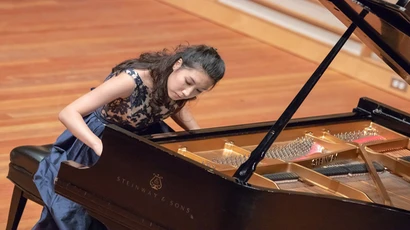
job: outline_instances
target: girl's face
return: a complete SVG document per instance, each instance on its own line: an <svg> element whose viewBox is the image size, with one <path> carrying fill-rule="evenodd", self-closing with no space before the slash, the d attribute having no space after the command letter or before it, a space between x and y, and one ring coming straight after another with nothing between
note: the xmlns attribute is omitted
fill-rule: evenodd
<svg viewBox="0 0 410 230"><path fill-rule="evenodd" d="M182 63L181 59L176 62L173 68L174 71L169 76L167 84L168 90L168 96L173 100L179 100L188 99L192 98L209 89L213 84L213 80L204 72L199 70L181 67Z"/></svg>

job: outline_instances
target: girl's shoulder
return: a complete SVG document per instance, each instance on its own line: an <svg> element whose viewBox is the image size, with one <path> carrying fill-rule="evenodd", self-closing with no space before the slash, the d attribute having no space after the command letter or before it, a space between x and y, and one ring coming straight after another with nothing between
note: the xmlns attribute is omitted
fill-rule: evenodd
<svg viewBox="0 0 410 230"><path fill-rule="evenodd" d="M143 85L143 82L139 74L136 70L132 69L125 69L123 72L127 74L131 77L132 77L137 87Z"/></svg>
<svg viewBox="0 0 410 230"><path fill-rule="evenodd" d="M153 86L153 82L151 76L150 78L149 72L148 70L132 69L126 69L124 72L131 76L134 80L136 84L137 87L147 87L149 91L152 91Z"/></svg>

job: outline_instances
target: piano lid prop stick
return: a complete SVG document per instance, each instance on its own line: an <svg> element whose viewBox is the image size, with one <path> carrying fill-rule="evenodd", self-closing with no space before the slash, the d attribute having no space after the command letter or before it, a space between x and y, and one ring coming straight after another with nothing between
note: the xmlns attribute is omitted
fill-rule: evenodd
<svg viewBox="0 0 410 230"><path fill-rule="evenodd" d="M237 181L239 183L246 184L255 170L257 165L264 157L269 148L287 124L313 88L327 68L351 35L356 28L356 24L351 24L329 53L321 63L286 109L265 136L259 145L251 152L250 156L236 171L233 176ZM363 18L369 11L362 10L359 16Z"/></svg>

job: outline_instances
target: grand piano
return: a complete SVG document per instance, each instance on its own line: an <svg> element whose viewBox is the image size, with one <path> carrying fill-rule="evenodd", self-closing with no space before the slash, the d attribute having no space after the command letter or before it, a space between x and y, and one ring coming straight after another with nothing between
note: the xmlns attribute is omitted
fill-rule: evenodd
<svg viewBox="0 0 410 230"><path fill-rule="evenodd" d="M292 117L350 35L354 33L406 82L410 84L410 10L408 0L393 4L378 0L321 0L320 2L347 26L347 30L277 121L199 130L192 132L176 132L143 136L138 136L116 126L107 126L103 136L104 151L96 164L88 167L69 161L63 163L55 182L55 192L84 206L90 214L111 229L194 229L198 230L263 229L410 229L410 115L369 98L361 98L356 108L341 114L296 119Z"/></svg>

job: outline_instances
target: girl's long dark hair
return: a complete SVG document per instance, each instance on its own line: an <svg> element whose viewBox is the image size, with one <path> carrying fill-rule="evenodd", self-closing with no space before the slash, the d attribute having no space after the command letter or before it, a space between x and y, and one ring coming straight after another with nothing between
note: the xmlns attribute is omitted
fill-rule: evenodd
<svg viewBox="0 0 410 230"><path fill-rule="evenodd" d="M172 100L168 97L167 84L168 76L173 72L173 65L180 59L182 59L183 63L181 67L197 69L197 70L204 71L214 82L213 87L224 76L225 70L225 66L224 62L216 50L212 47L204 45L197 45L187 46L179 45L173 52L166 49L156 52L150 52L142 53L138 58L127 60L119 64L112 69L112 74L117 75L128 68L139 69L148 69L153 80L152 102L157 106L168 105ZM177 108L173 112L177 112L184 106L186 102L195 98L177 101Z"/></svg>

